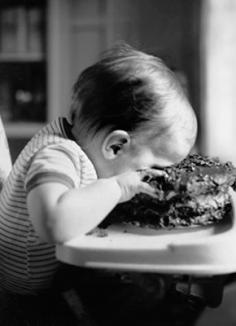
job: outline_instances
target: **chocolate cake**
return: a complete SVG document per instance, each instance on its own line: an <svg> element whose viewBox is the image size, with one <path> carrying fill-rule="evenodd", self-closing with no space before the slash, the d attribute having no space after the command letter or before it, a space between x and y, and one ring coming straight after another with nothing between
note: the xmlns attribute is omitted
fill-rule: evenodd
<svg viewBox="0 0 236 326"><path fill-rule="evenodd" d="M236 190L236 169L231 162L222 163L217 159L195 154L189 156L180 163L164 169L168 176L155 177L149 176L144 181L152 185L156 190L157 198L153 198L145 194L136 195L133 199L128 202L120 204L110 213L100 226L104 228L114 223L130 223L140 227L163 228L184 227L202 225L208 225L219 222L231 211L231 203L229 191L230 186Z"/></svg>

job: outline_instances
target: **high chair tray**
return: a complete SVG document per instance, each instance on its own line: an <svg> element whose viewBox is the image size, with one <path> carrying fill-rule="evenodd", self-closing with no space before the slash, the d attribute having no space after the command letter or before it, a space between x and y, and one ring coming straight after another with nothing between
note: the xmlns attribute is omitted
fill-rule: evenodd
<svg viewBox="0 0 236 326"><path fill-rule="evenodd" d="M99 268L128 271L136 271L177 274L206 275L228 274L236 272L236 226L235 217L236 195L232 193L232 214L226 218L220 223L212 226L202 227L195 227L169 230L159 229L157 230L145 228L140 228L129 225L114 225L105 230L103 235L100 230L95 230L92 234L77 237L62 245L58 245L56 249L57 258L62 262L82 267Z"/></svg>

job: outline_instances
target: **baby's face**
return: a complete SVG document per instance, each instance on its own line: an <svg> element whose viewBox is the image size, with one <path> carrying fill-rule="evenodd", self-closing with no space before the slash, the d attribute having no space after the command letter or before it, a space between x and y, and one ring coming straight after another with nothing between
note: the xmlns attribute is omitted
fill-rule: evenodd
<svg viewBox="0 0 236 326"><path fill-rule="evenodd" d="M197 133L197 122L196 117L192 110L185 110L185 115L176 116L174 122L164 134L160 135L153 135L152 129L144 131L136 135L133 141L133 151L131 146L129 159L134 169L155 167L163 168L178 163L186 157L190 152L194 144Z"/></svg>
<svg viewBox="0 0 236 326"><path fill-rule="evenodd" d="M131 149L127 158L127 165L130 165L130 169L141 169L155 167L160 169L174 164L179 162L183 159L188 155L190 151L192 146L185 141L180 135L174 134L170 134L165 136L153 137L142 137L142 139L136 139L135 143Z"/></svg>

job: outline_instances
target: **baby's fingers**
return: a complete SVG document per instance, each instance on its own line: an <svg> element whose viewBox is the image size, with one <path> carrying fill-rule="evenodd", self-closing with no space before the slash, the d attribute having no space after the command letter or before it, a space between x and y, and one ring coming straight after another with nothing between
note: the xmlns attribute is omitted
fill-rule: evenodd
<svg viewBox="0 0 236 326"><path fill-rule="evenodd" d="M149 172L150 175L154 177L156 176L160 176L167 177L168 175L164 170L154 169L150 169Z"/></svg>
<svg viewBox="0 0 236 326"><path fill-rule="evenodd" d="M168 175L165 171L156 169L142 169L144 170L139 170L137 171L139 174L141 178L141 180L143 180L147 182L153 178L158 177L167 177Z"/></svg>
<svg viewBox="0 0 236 326"><path fill-rule="evenodd" d="M153 197L153 198L157 198L156 190L151 186L147 183L145 182L141 182L139 188L139 193L144 193Z"/></svg>

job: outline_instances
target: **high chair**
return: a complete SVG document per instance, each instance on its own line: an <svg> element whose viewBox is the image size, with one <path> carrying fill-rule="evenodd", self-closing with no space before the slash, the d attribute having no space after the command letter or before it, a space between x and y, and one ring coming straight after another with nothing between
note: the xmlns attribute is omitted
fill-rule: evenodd
<svg viewBox="0 0 236 326"><path fill-rule="evenodd" d="M6 134L2 121L1 116L0 118L0 191L1 191L3 184L9 173L12 167L12 162L10 153L7 139Z"/></svg>

